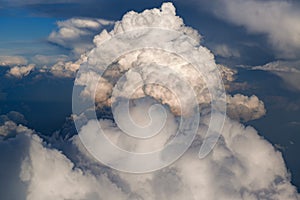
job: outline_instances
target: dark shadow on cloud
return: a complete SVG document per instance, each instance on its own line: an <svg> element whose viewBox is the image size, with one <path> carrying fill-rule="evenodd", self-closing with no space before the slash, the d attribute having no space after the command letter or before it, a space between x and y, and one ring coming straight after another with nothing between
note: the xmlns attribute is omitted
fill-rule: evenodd
<svg viewBox="0 0 300 200"><path fill-rule="evenodd" d="M7 140L0 141L0 156L1 160L0 169L0 178L1 176L0 185L0 189L1 199L24 200L26 199L26 189L27 189L25 184L21 182L19 175L20 175L22 163L28 153L29 149L29 141L27 136L23 134L16 136L16 138L11 138Z"/></svg>

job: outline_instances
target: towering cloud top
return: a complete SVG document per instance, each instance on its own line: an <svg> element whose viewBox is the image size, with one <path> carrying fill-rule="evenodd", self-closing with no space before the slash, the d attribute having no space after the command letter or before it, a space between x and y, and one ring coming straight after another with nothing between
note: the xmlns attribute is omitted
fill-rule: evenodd
<svg viewBox="0 0 300 200"><path fill-rule="evenodd" d="M295 188L290 182L290 175L285 166L282 156L269 142L264 139L251 127L245 127L237 121L232 120L222 113L201 113L201 121L193 143L184 155L171 165L159 171L139 175L119 172L104 166L93 158L83 145L78 134L69 139L55 140L54 137L48 140L49 145L43 142L34 132L6 121L0 128L6 137L11 131L18 132L17 137L4 141L0 141L0 154L3 161L13 168L0 165L1 171L8 172L13 181L7 183L12 191L5 191L4 198L9 199L13 193L31 200L65 199L80 200L109 199L124 200L138 199L151 200L155 199L190 200L202 199L215 200L236 200L240 199L249 200L296 200L300 198ZM145 10L143 13L129 12L119 21L111 32L104 31L95 37L96 47L82 57L81 67L89 69L80 71L75 83L83 89L78 96L84 100L96 99L99 108L107 112L104 108L112 102L114 95L125 96L131 92L131 86L137 80L144 84L164 80L168 86L179 86L177 90L183 100L190 100L190 94L186 89L192 88L200 105L211 104L211 98L206 85L214 87L218 80L212 74L219 71L212 54L208 49L200 45L200 35L194 30L185 26L182 19L176 16L174 6L170 3L164 3L160 9ZM113 120L103 118L92 120L80 121L84 125L80 131L92 142L99 142L90 133L97 129L100 123L111 142L129 151L142 152L165 145L173 138L180 123L178 119L180 106L169 91L155 84L149 84L134 93L131 97L132 106L129 110L140 125L147 125L150 116L153 121L160 121L162 115L158 108L146 113L146 110L153 99L169 106L170 110L166 112L166 127L160 131L166 134L161 138L137 144L125 134L120 129ZM103 66L104 60L110 60L112 54L98 54L103 51L102 45L106 44L107 51L115 52L132 45L140 45L141 41L168 44L163 47L198 56L196 61L211 79L207 79L199 74L187 60L171 52L151 49L140 49L128 52L118 57L108 66ZM233 118L247 120L258 117L265 112L263 104L256 96L248 97L238 94L228 99ZM209 122L214 115L226 119L222 131L218 132L221 136L215 147L209 155L202 159L198 158L199 147L205 142L203 133L209 129ZM154 38L150 37L152 32L145 29L150 28L162 28L164 34L166 29L170 29L181 34L159 35ZM224 67L220 73L229 86L233 78L234 71ZM127 32L144 29L131 37L138 40L123 40L119 35ZM115 156L111 151L107 150L108 156L113 162L125 161L127 157ZM58 66L57 71L68 70L74 73L79 64L63 68ZM181 78L192 87L185 87L176 77ZM168 159L168 154L161 154L158 159ZM119 112L121 120L127 117L125 112ZM178 135L187 135L188 129ZM153 162L144 162L145 167ZM19 128L26 130L23 135ZM6 154L10 149L12 156ZM109 40L116 36L118 40ZM145 96L152 96L151 101ZM115 86L116 94L112 93ZM73 115L74 120L79 116ZM59 147L59 151L53 147ZM173 148L169 151L177 151Z"/></svg>

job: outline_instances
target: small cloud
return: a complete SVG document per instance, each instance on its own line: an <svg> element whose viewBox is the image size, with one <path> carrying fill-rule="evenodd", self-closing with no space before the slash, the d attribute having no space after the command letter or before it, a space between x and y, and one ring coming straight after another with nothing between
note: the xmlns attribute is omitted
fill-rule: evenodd
<svg viewBox="0 0 300 200"><path fill-rule="evenodd" d="M0 56L0 66L6 66L21 65L26 65L28 61L27 60L27 59L21 56Z"/></svg>
<svg viewBox="0 0 300 200"><path fill-rule="evenodd" d="M29 75L30 72L34 70L35 66L34 64L30 64L26 66L15 66L11 68L10 69L7 73L7 76L11 76L17 78L21 78L25 76Z"/></svg>
<svg viewBox="0 0 300 200"><path fill-rule="evenodd" d="M81 56L78 60L74 62L70 61L66 61L60 60L51 66L44 66L38 70L40 71L38 72L45 73L49 73L56 77L63 78L74 78L76 74L77 71L82 63L86 62L87 57L83 54Z"/></svg>
<svg viewBox="0 0 300 200"><path fill-rule="evenodd" d="M0 136L4 138L7 138L16 136L18 134L22 133L22 134L26 133L30 133L34 132L23 125L27 123L27 122L25 118L21 113L15 111L11 111L5 115L0 115Z"/></svg>
<svg viewBox="0 0 300 200"><path fill-rule="evenodd" d="M93 46L93 37L105 28L109 27L111 25L115 22L102 19L92 18L73 18L63 21L57 21L58 30L52 31L48 38L49 41L62 47L70 49L76 54L82 54Z"/></svg>
<svg viewBox="0 0 300 200"><path fill-rule="evenodd" d="M224 57L225 58L236 57L240 57L240 54L238 50L230 48L230 47L224 44L220 44L222 45L216 45L213 50L214 54L218 56Z"/></svg>
<svg viewBox="0 0 300 200"><path fill-rule="evenodd" d="M227 114L228 114L230 118L235 119L239 121L244 121L244 122L256 119L258 119L264 115L265 115L266 111L264 104L261 100L259 100L257 96L253 95L250 97L239 94L237 94L233 96L228 95L227 97L227 101L228 105L227 106Z"/></svg>
<svg viewBox="0 0 300 200"><path fill-rule="evenodd" d="M300 60L296 61L279 61L271 62L261 66L257 66L251 67L250 68L254 70L259 70L268 71L280 77L284 82L287 87L287 89L293 90L300 91Z"/></svg>

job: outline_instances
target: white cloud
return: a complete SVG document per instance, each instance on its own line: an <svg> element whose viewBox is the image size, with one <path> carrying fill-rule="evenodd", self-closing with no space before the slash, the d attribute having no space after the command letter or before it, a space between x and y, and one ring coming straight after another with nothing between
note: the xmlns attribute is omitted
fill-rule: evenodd
<svg viewBox="0 0 300 200"><path fill-rule="evenodd" d="M108 20L88 18L73 18L63 21L57 21L58 30L53 32L49 35L48 40L53 43L57 44L66 48L69 48L73 50L75 54L82 54L93 46L92 41L93 36L97 34L106 27L107 27L113 24L113 22Z"/></svg>
<svg viewBox="0 0 300 200"><path fill-rule="evenodd" d="M60 58L50 56L50 57L47 56L45 57L41 55L40 55L38 59L41 59L41 63L42 62L49 64L53 61L52 58L56 58L55 59L56 62L52 65L45 65L37 69L41 73L49 73L54 76L60 78L74 78L76 75L76 73L81 65L86 62L87 58L85 54L81 54L80 58L73 62L74 61L67 61L67 58L64 56L58 57Z"/></svg>
<svg viewBox="0 0 300 200"><path fill-rule="evenodd" d="M35 200L70 199L74 200L105 199L126 199L127 195L122 192L115 184L110 181L106 174L99 174L99 176L92 174L88 171L83 171L75 166L67 157L57 150L49 148L45 145L43 143L41 139L35 135L31 135L30 138L29 155L23 160L20 177L22 181L28 184L26 199Z"/></svg>
<svg viewBox="0 0 300 200"><path fill-rule="evenodd" d="M5 66L20 65L26 65L27 63L27 59L21 56L0 56L0 66Z"/></svg>
<svg viewBox="0 0 300 200"><path fill-rule="evenodd" d="M280 152L276 151L272 145L258 135L256 131L250 127L245 127L237 122L227 119L222 134L222 138L211 154L206 158L200 161L195 160L192 156L196 156L197 148L195 147L194 152L180 160L178 164L182 169L182 179L190 182L193 189L192 192L198 199L206 198L207 199L298 199L299 197L295 188L289 182L289 176Z"/></svg>
<svg viewBox="0 0 300 200"><path fill-rule="evenodd" d="M15 111L11 111L5 115L0 115L0 136L4 138L7 138L16 136L18 134L29 134L34 132L23 125L27 123L27 122L25 119L24 115Z"/></svg>
<svg viewBox="0 0 300 200"><path fill-rule="evenodd" d="M206 116L204 120L206 122L200 126L199 132L196 140L190 149L177 161L172 165L162 170L152 173L136 175L132 174L115 172L119 184L130 188L129 195L133 196L138 196L142 199L179 199L206 199L213 200L222 199L226 200L239 199L249 200L272 199L279 199L296 200L300 197L295 188L290 182L290 175L285 166L281 153L274 148L270 143L258 135L258 133L251 127L245 127L240 123L227 118L223 129L221 138L211 153L203 159L198 159L198 154L200 146L202 142L204 129L207 129L207 123L210 117ZM78 148L81 152L76 155L80 157L82 167L93 166L93 171L101 170L101 165L97 165L87 152L80 142L76 135L74 141ZM110 123L104 126L107 128L107 136L113 136L118 135L119 131L117 127L113 129ZM122 143L136 148L134 143L124 139ZM157 145L154 139L152 145Z"/></svg>
<svg viewBox="0 0 300 200"><path fill-rule="evenodd" d="M30 64L26 66L15 66L9 69L9 71L7 71L7 75L10 76L12 76L17 78L21 78L26 76L29 75L30 72L34 70L35 66L34 64Z"/></svg>
<svg viewBox="0 0 300 200"><path fill-rule="evenodd" d="M7 121L2 125L0 127L0 136L5 137L11 137L21 133L23 134L26 133L30 133L33 131L20 124L18 126L15 122L11 121Z"/></svg>
<svg viewBox="0 0 300 200"><path fill-rule="evenodd" d="M54 76L59 77L67 77L71 78L75 77L77 71L82 63L86 62L87 57L83 54L78 60L74 62L70 61L66 62L62 61L60 61L56 63L49 68L48 67L44 67L44 68L46 71L50 71Z"/></svg>
<svg viewBox="0 0 300 200"><path fill-rule="evenodd" d="M70 199L74 200L114 199L126 199L129 195L125 193L112 181L107 173L94 174L90 171L77 168L66 156L59 151L50 147L33 131L22 125L16 125L13 121L8 121L2 126L0 126L0 133L6 135L5 140L0 137L0 157L1 161L0 170L5 173L0 173L1 178L0 183L0 195L1 199L26 199L31 200ZM5 133L1 131L5 128Z"/></svg>
<svg viewBox="0 0 300 200"><path fill-rule="evenodd" d="M13 198L18 199L25 198L29 200L68 199L76 200L113 199L119 200L138 199L150 200L155 199L190 200L194 199L223 200L258 200L263 199L276 200L296 200L300 198L295 188L290 182L290 176L285 166L282 156L269 142L264 139L251 127L245 127L238 122L232 120L227 117L219 141L211 153L203 159L198 159L199 148L203 141L211 116L203 115L197 137L190 149L174 164L160 171L140 175L119 172L108 168L95 161L86 151L80 142L79 137L75 136L69 141L57 141L53 146L61 147L62 151L53 148L31 131L23 134L17 134L15 138L0 141L0 157L1 161L0 172L6 172L1 174L1 181L0 194L3 199ZM174 17L175 10L172 4L164 4L162 11L166 14L165 18L158 17L157 23L179 29L183 28L180 18ZM233 107L239 104L245 105L251 112L262 109L261 102L254 96L249 98L241 95L231 97L234 102ZM130 147L137 147L129 140L123 140L119 130L111 120L101 120L107 130L107 134L118 142ZM123 70L131 66L131 61L142 60L145 64L154 57L148 57L150 52L139 52L133 56L131 60L119 59L119 65ZM144 111L141 107L145 103L133 105L133 116L143 122L146 118L141 117ZM181 60L174 60L172 56L166 57L164 53L161 57L157 55L158 61L168 63L181 63ZM174 120L174 116L170 116L167 133L170 133L179 121ZM208 64L214 64L213 56L202 47L203 55L210 56L212 62L207 62L206 58L200 58ZM6 135L18 129L18 126L7 124ZM120 26L121 21L117 29L122 31L132 27L127 24ZM131 17L140 19L139 15L131 13L125 21L130 22ZM227 73L223 69L223 74L228 80L232 79L232 73ZM147 147L156 147L160 145L154 139ZM179 65L177 69L182 70L184 74L190 69ZM88 78L94 77L85 73L86 77L82 79L83 83ZM191 75L191 79L198 83L195 77ZM162 13L154 8L153 13ZM169 23L171 19L176 19L174 23ZM148 16L150 11L146 11L144 15ZM114 76L108 72L107 76ZM188 77L193 73L186 73ZM138 60L135 55L141 56ZM167 22L161 21L168 18ZM153 92L158 88L152 88Z"/></svg>
<svg viewBox="0 0 300 200"><path fill-rule="evenodd" d="M238 50L230 48L229 46L224 44L219 44L221 45L216 45L213 50L214 54L219 56L227 58L234 57L240 57L240 54Z"/></svg>
<svg viewBox="0 0 300 200"><path fill-rule="evenodd" d="M300 73L300 61L274 61L261 66L256 66L252 67L252 69L257 70L262 70L274 72L281 72L296 73Z"/></svg>
<svg viewBox="0 0 300 200"><path fill-rule="evenodd" d="M185 60L174 53L156 49L141 49L121 56L117 61L106 70L104 76L100 77L97 73L92 72L88 72L89 74L82 73L76 81L76 85L82 85L86 89L81 93L87 97L93 98L93 92L98 83L92 83L88 86L89 80L95 80L99 79L102 83L97 85L96 100L100 107L110 104L113 100L111 97L113 81L119 79L123 74L126 78L126 85L120 90L124 91L114 90L119 96L125 96L129 94L128 92L137 80L144 82L145 88L136 91L133 98L139 98L145 96L151 96L165 104L169 105L174 113L179 114L181 109L179 103L178 99L174 98L172 92L158 85L146 84L155 81L165 80L170 89L175 87L179 80L175 78L180 74L181 80L185 79L197 94L197 100L203 104L207 104L211 101L209 92L205 84L204 78L211 77L206 75L201 76L193 66ZM201 36L193 29L184 25L183 21L180 17L176 16L175 9L171 4L163 4L161 9L146 10L141 13L137 13L132 11L124 15L121 21L116 22L114 28L109 33L105 30L94 38L95 47L91 51L87 53L88 58L87 65L96 69L103 70L104 66L100 66L101 60L99 57L98 52L103 42L124 32L147 27L153 27L177 31L195 40L191 46L190 41L183 42L181 38L172 38L172 36L164 35L165 41L172 39L173 43L169 44L175 49L181 51L190 51L191 56L197 53L201 54L201 65L206 72L212 76L217 68L212 53L206 48L200 45ZM191 94L186 92L186 88L182 87L181 92L186 94L184 99L185 106L192 99ZM118 45L122 47L129 46L131 41L126 42L122 41L118 41ZM218 83L217 77L212 77L210 82L211 86ZM164 73L160 73L160 77L156 74L162 66L168 66L163 68ZM144 40L156 42L158 38L145 38ZM152 65L148 67L140 67L145 65ZM107 46L112 49L112 53L114 47ZM93 73L93 79L90 77ZM188 110L182 109L184 111Z"/></svg>
<svg viewBox="0 0 300 200"><path fill-rule="evenodd" d="M95 99L99 106L109 106L114 100L111 94L114 89L114 94L118 94L125 97L134 88L130 87L138 80L144 82L144 89L137 90L132 98L140 98L146 96L151 96L162 103L170 106L172 112L179 115L182 108L183 103L178 100L170 91L159 86L147 85L147 82L158 80L156 72L152 72L154 67L143 67L139 70L138 66L144 66L148 63L154 63L158 66L168 66L172 71L169 75L166 68L157 71L163 71L166 73L160 73L160 77L167 75L164 80L168 80L166 85L171 86L177 84L175 79L171 76L179 76L172 72L175 71L188 81L196 93L199 104L210 104L211 97L205 84L205 80L195 70L191 64L175 55L161 50L143 49L121 56L110 69L106 70L106 74L102 78L95 72L81 73L75 84L86 86L82 94L86 97L93 98L93 90L98 86ZM117 22L113 30L108 33L105 31L96 36L94 40L96 47L92 49L90 53L87 53L88 58L87 63L89 67L100 68L104 66L98 66L99 60L98 51L101 47L101 43L109 38L126 31L148 26L168 28L189 34L199 43L201 38L197 31L185 26L181 18L175 15L174 7L164 4L161 10L155 9L145 11L141 13L130 12L124 15L123 19ZM248 97L240 95L228 98L228 114L235 119L241 119L247 121L259 118L266 113L263 103L256 97ZM216 65L212 55L205 47L201 46L198 51L201 52L201 58L204 67L213 71ZM229 88L231 83L234 79L235 71L222 65L218 65L225 87ZM122 76L126 77L126 85L119 90L114 87L114 81ZM187 90L183 87L180 93L186 95L185 100L189 101ZM179 37L177 42L173 39L174 43L183 43ZM188 50L193 54L194 48ZM94 80L90 85L88 80ZM100 80L97 86L96 80ZM164 21L170 22L166 25ZM226 45L225 50L229 50ZM216 83L211 81L212 85Z"/></svg>
<svg viewBox="0 0 300 200"><path fill-rule="evenodd" d="M300 48L300 36L299 38L300 30L300 5L292 1L288 1L270 0L266 1L256 0L228 0L226 1L218 1L213 3L212 11L213 11L215 15L234 24L245 27L250 33L266 34L270 42L278 53L278 57L290 58L299 56Z"/></svg>
<svg viewBox="0 0 300 200"><path fill-rule="evenodd" d="M228 95L227 98L228 105L227 106L227 114L228 114L230 118L235 119L239 121L247 121L251 120L258 119L264 115L265 115L266 111L264 105L264 103L260 100L259 100L257 96L253 95L250 97L245 96L240 94L237 94L233 96Z"/></svg>
<svg viewBox="0 0 300 200"><path fill-rule="evenodd" d="M198 160L198 153L211 116L204 113L201 122L196 141L184 156L169 167L154 173L135 175L124 173L118 173L122 181L127 183L133 194L143 199L207 199L211 200L218 199L243 199L247 200L258 199L298 199L299 197L295 187L290 182L290 176L285 166L282 156L269 142L265 140L251 127L245 127L237 121L233 121L227 117L221 134L221 138L210 154L203 159ZM170 66L188 78L191 84L203 84L188 67L185 62L161 51L154 52L145 50L136 52L122 57L114 64L112 70L108 70L101 80L102 86L96 94L101 94L98 98L101 103L109 100L114 79L120 79L119 73L125 73L126 81L143 79L145 71L151 69L146 67L140 70L126 71L132 68L133 62L136 66L140 63L158 63L164 66ZM177 30L185 29L181 19L174 16L175 10L171 4L164 4L161 10L155 9L146 11L141 14L131 12L124 16L122 21L117 22L113 32L105 32L95 37L96 46L113 34L136 28L150 26L161 26L165 20L170 22L164 26ZM245 120L257 119L265 113L264 103L255 96L248 97L239 94L228 97L230 113L233 118ZM134 140L126 139L121 130L110 120L99 120L101 125L105 132L117 145L130 150L141 150ZM96 80L101 77L94 72L82 73L76 84L87 86L82 95L89 97L97 87L95 81L91 81L94 85L85 84L89 79ZM170 95L156 87L152 87L149 93L143 95L143 91L137 91L135 98L139 98L147 95L167 102L172 111L172 106L176 106L176 102L169 101ZM95 166L94 160L86 151L77 136L72 139L82 153L77 154L83 166ZM88 63L93 66L98 64L97 47L88 55ZM215 63L213 59L208 62L211 54L204 51L202 59L206 68ZM89 134L91 129L95 129L98 125L92 121L81 129L81 133ZM223 66L222 75L228 81L233 80L234 73ZM203 102L208 102L205 92L201 91L197 94ZM158 142L154 140L141 147L157 147ZM176 128L178 121L173 121L168 128ZM145 78L154 78L162 74L151 74ZM126 94L129 90L125 88L118 88ZM138 114L137 119L144 120ZM176 83L173 79L169 79L172 83ZM193 37L198 36L193 31ZM113 154L110 159L116 159ZM186 91L183 95L188 96ZM140 105L132 104L137 107Z"/></svg>
<svg viewBox="0 0 300 200"><path fill-rule="evenodd" d="M274 62L268 63L264 65L251 67L251 69L268 71L278 76L283 80L287 87L287 89L293 90L300 91L300 61L276 61Z"/></svg>

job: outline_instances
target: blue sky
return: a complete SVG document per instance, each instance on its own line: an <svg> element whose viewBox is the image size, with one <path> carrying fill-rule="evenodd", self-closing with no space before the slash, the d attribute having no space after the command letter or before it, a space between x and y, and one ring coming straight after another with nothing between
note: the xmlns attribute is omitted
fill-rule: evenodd
<svg viewBox="0 0 300 200"><path fill-rule="evenodd" d="M52 54L67 53L64 49L60 49L49 43L48 38L51 32L57 28L55 22L74 17L94 17L112 20L119 20L121 16L129 10L133 9L138 11L147 8L160 5L158 2L146 3L139 3L135 0L128 3L117 2L114 4L102 1L98 2L99 6L95 7L96 2L90 0L84 4L80 2L68 3L33 3L17 2L12 1L7 8L2 8L2 13L0 16L0 21L5 29L0 33L1 51L1 55L22 55L30 59L36 54ZM266 40L265 35L257 34L251 34L243 27L232 24L217 17L206 9L206 5L200 3L193 7L189 2L184 3L176 0L174 5L178 5L177 14L184 16L186 24L197 28L204 37L203 41L208 47L212 49L219 44L224 44L231 48L235 49L243 56L233 57L224 61L233 64L238 64L261 65L266 63L274 59L273 50ZM106 10L105 7L113 7L113 10ZM251 59L255 56L255 60Z"/></svg>

